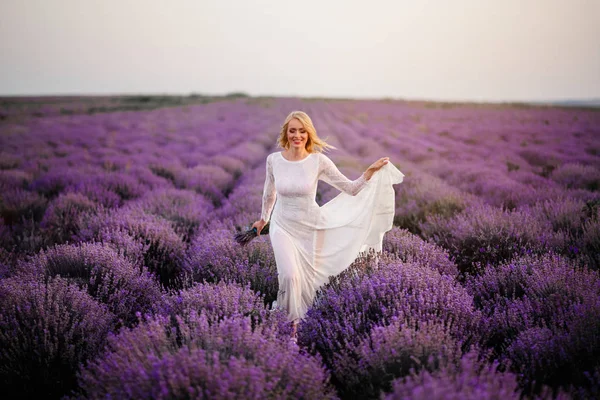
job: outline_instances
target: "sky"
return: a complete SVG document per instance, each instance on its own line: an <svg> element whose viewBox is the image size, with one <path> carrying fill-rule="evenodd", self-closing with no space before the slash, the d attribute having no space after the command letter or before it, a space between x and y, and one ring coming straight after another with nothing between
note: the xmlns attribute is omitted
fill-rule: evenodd
<svg viewBox="0 0 600 400"><path fill-rule="evenodd" d="M0 95L206 94L213 95L242 92L255 96L287 96L414 99L449 101L545 101L600 98L600 0L295 0L0 0Z"/></svg>

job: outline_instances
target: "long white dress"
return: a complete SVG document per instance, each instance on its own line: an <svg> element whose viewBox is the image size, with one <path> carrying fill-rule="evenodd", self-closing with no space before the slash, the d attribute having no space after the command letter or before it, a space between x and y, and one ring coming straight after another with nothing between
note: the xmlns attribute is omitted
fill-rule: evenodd
<svg viewBox="0 0 600 400"><path fill-rule="evenodd" d="M327 156L321 153L313 153L299 161L287 161L280 152L269 154L266 161L266 178L264 186L261 219L270 221L269 236L274 252L278 273L279 290L276 304L288 312L288 321L302 320L312 303L317 290L332 277L342 272L356 259L360 252L370 250L381 251L383 235L392 228L395 207L394 203L395 197L393 185L402 182L404 176L390 161L379 170L367 181L363 175L353 181L344 176ZM318 180L323 180L342 192L321 207L315 201Z"/></svg>

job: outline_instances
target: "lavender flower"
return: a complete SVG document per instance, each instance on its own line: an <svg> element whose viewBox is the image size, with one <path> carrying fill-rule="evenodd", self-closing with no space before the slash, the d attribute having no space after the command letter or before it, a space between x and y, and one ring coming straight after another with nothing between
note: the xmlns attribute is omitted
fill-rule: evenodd
<svg viewBox="0 0 600 400"><path fill-rule="evenodd" d="M44 214L47 204L47 200L43 197L34 192L30 192L22 189L16 189L1 193L0 202L0 216L8 226L20 223L25 219L31 219L32 221L39 222Z"/></svg>
<svg viewBox="0 0 600 400"><path fill-rule="evenodd" d="M280 399L288 398L331 399L337 398L328 382L329 378L318 357L312 357L299 353L296 346L289 342L276 339L269 328L263 331L253 330L249 318L229 318L212 325L205 314L192 312L186 319L158 317L148 319L132 330L124 330L117 336L110 337L107 352L81 370L79 377L82 398L93 398L110 396L146 399L158 399L180 397L232 399L242 398L261 399L268 393L269 398Z"/></svg>
<svg viewBox="0 0 600 400"><path fill-rule="evenodd" d="M32 275L45 280L49 277L60 276L78 285L95 299L107 305L109 309L117 317L119 324L129 325L137 322L136 312L146 313L152 311L162 299L160 287L152 275L144 268L140 268L121 256L114 250L108 246L97 243L82 243L77 245L60 245L41 252L27 261L20 263L16 271L21 275Z"/></svg>
<svg viewBox="0 0 600 400"><path fill-rule="evenodd" d="M244 285L249 281L253 290L265 295L265 302L271 303L277 298L278 286L277 271L273 251L265 237L254 240L246 246L242 247L234 241L233 227L223 224L214 224L209 231L203 233L195 238L189 248L184 261L185 269L192 273L194 281L200 281L217 282L221 280L233 281Z"/></svg>
<svg viewBox="0 0 600 400"><path fill-rule="evenodd" d="M78 193L67 193L59 195L56 199L51 201L40 224L40 226L47 238L49 244L60 244L72 240L73 235L77 234L78 228L79 218L82 213L95 213L97 209L97 205L92 201L83 195Z"/></svg>
<svg viewBox="0 0 600 400"><path fill-rule="evenodd" d="M580 163L568 163L560 166L552 171L550 178L568 188L582 188L592 191L596 191L600 189L600 170L590 165L584 165Z"/></svg>
<svg viewBox="0 0 600 400"><path fill-rule="evenodd" d="M484 274L467 282L468 289L474 295L475 303L484 313L484 323L482 329L484 345L495 349L496 355L513 361L513 367L520 375L520 382L527 391L536 393L542 384L566 388L571 383L585 387L584 372L592 370L600 357L600 338L597 333L600 329L600 277L596 271L574 267L567 258L554 255L547 255L538 257L526 256L509 263L504 263L495 269L486 270Z"/></svg>
<svg viewBox="0 0 600 400"><path fill-rule="evenodd" d="M410 168L405 172L410 179L406 179L401 188L397 190L395 202L396 202L396 208L394 218L394 224L416 234L422 233L420 225L433 215L439 216L443 218L449 218L462 211L466 206L469 200L468 196L444 182L440 179L427 173L415 168Z"/></svg>
<svg viewBox="0 0 600 400"><path fill-rule="evenodd" d="M405 320L411 324L422 324L428 322L451 326L451 335L464 341L475 340L477 335L475 330L479 322L479 315L473 308L472 299L463 288L456 284L453 279L434 270L414 263L404 263L397 261L379 262L379 266L370 274L351 274L351 270L346 272L346 278L333 285L327 284L318 292L313 308L309 309L304 322L298 327L299 343L310 346L311 350L320 353L326 365L330 368L334 368L337 354L352 344L357 345L370 332L373 327L389 325L394 319Z"/></svg>
<svg viewBox="0 0 600 400"><path fill-rule="evenodd" d="M458 399L462 400L499 399L512 399L517 400L521 398L515 374L507 372L500 372L498 362L486 365L485 362L478 361L475 353L469 353L460 360L458 365L450 364L438 372L431 373L426 368L408 377L396 380L393 384L393 392L385 397L385 400L395 400L406 399L417 400Z"/></svg>
<svg viewBox="0 0 600 400"><path fill-rule="evenodd" d="M201 282L195 284L191 287L172 294L167 298L160 312L165 315L177 315L188 317L192 314L201 312L206 315L210 322L214 323L224 319L238 316L251 317L253 326L260 324L275 328L277 335L283 338L290 337L291 327L287 320L287 314L281 309L269 309L264 303L264 296L258 294L249 288L249 283L245 286L235 283L221 281L215 284Z"/></svg>
<svg viewBox="0 0 600 400"><path fill-rule="evenodd" d="M82 290L60 278L50 279L46 282L40 282L35 280L12 277L0 280L0 371L0 384L11 393L18 393L25 397L36 397L53 398L66 394L75 387L75 373L80 363L93 359L97 355L104 345L113 317L104 306L98 303Z"/></svg>
<svg viewBox="0 0 600 400"><path fill-rule="evenodd" d="M404 262L422 264L420 265L438 270L440 273L455 276L459 273L456 266L449 258L448 252L442 248L426 241L404 229L395 227L386 233L383 239L383 250L393 254Z"/></svg>
<svg viewBox="0 0 600 400"><path fill-rule="evenodd" d="M510 259L514 256L524 254L528 251L543 253L556 247L559 238L552 230L547 222L541 221L529 212L517 210L512 212L504 211L494 207L483 204L478 204L470 207L458 215L450 219L444 219L434 216L423 226L424 236L433 240L439 245L448 250L462 273L477 274L489 264L495 264Z"/></svg>
<svg viewBox="0 0 600 400"><path fill-rule="evenodd" d="M93 240L111 242L115 241L118 248L123 248L122 243L126 245L125 249L135 250L133 243L138 242L142 247L143 261L148 270L156 275L164 287L181 287L186 279L186 273L184 269L182 260L185 252L185 245L180 237L176 233L170 223L163 218L148 214L136 207L131 207L102 213L80 220L80 229L76 239L83 241L89 241ZM132 237L128 240L122 236Z"/></svg>
<svg viewBox="0 0 600 400"><path fill-rule="evenodd" d="M189 242L196 232L198 228L204 224L209 215L213 210L213 206L206 198L194 192L170 188L168 189L159 189L149 192L134 205L130 207L138 207L150 214L156 215L164 218L171 222L175 231L185 242Z"/></svg>
<svg viewBox="0 0 600 400"><path fill-rule="evenodd" d="M432 323L427 321L418 323L394 319L390 325L373 327L367 336L357 345L350 343L337 355L333 372L340 394L346 398L377 398L381 391L389 392L391 388L391 383L394 379L407 376L411 370L417 371L423 368L433 371L450 362L456 362L460 357L461 353L460 346L450 333L449 328L437 323Z"/></svg>

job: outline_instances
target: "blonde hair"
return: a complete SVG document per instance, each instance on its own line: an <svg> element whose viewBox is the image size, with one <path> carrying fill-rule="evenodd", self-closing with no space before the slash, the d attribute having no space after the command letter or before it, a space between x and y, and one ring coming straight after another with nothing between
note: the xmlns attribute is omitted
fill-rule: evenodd
<svg viewBox="0 0 600 400"><path fill-rule="evenodd" d="M290 121L295 118L301 122L308 134L307 142L305 148L310 153L322 152L329 149L335 149L335 147L326 143L323 139L319 138L311 119L304 111L292 111L286 118L281 128L279 137L277 141L278 146L285 149L289 149L289 143L287 135L288 126Z"/></svg>

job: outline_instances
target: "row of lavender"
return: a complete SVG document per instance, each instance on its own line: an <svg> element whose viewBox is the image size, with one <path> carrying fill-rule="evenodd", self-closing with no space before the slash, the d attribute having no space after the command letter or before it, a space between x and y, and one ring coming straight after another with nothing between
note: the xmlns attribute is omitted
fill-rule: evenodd
<svg viewBox="0 0 600 400"><path fill-rule="evenodd" d="M600 389L600 307L598 195L598 113L531 109L428 108L381 102L306 102L282 99L266 102L239 101L149 112L49 118L2 126L0 297L0 380L26 394L81 397L171 398L175 397L262 398L265 390L275 398L377 398L384 392L388 398L493 398L517 398L522 393L543 398L594 396ZM268 238L260 238L244 249L232 243L233 232L246 227L259 216L265 156L272 151L281 119L293 108L308 111L322 135L338 148L331 157L349 177L355 177L375 159L387 154L407 176L397 188L396 228L386 235L383 255L378 262L366 256L323 290L298 332L302 351L285 340L290 331L281 312L268 310L277 293L277 271ZM320 204L335 196L334 189L319 186Z"/></svg>

